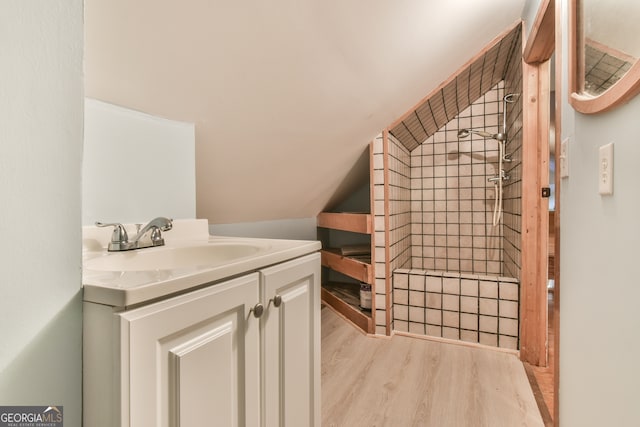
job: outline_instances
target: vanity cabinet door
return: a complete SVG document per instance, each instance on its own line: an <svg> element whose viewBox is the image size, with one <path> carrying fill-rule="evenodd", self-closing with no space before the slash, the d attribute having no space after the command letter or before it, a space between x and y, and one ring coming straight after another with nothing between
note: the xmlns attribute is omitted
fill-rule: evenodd
<svg viewBox="0 0 640 427"><path fill-rule="evenodd" d="M262 358L263 363L262 388L262 413L265 427L278 426L320 426L320 255L316 253L266 269L261 271L261 295L266 308L265 314L261 320Z"/></svg>
<svg viewBox="0 0 640 427"><path fill-rule="evenodd" d="M259 300L259 275L255 273L173 298L119 314L120 320L121 369L123 378L129 378L129 387L123 387L121 396L123 425L134 427L178 426L183 427L260 425L259 321L250 311Z"/></svg>

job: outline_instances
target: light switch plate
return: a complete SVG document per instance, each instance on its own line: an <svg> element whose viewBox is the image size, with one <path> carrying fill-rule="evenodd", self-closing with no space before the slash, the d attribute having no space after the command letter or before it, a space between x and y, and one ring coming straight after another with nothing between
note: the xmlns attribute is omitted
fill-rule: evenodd
<svg viewBox="0 0 640 427"><path fill-rule="evenodd" d="M613 149L613 142L599 147L599 163L598 168L599 190L600 195L613 195L613 168L614 164Z"/></svg>

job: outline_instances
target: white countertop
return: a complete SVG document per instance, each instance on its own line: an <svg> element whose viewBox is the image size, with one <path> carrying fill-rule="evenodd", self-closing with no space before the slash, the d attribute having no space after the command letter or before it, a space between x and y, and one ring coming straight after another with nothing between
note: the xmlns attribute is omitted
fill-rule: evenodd
<svg viewBox="0 0 640 427"><path fill-rule="evenodd" d="M124 307L184 292L200 286L253 271L294 258L318 251L321 247L320 241L312 241L218 237L208 235L208 224L206 220L176 220L171 231L163 232L165 246L122 252L107 252L106 248L111 234L111 230L97 227L83 227L83 264L96 265L109 265L110 260L114 259L114 268L91 269L83 267L84 300L113 306ZM176 268L165 268L161 265L154 269L146 268L140 271L129 268L118 269L118 260L133 257L144 251L147 258L158 255L157 251L165 251L184 248L196 248L213 245L252 246L252 254L240 255L224 260L214 260L206 265L198 265Z"/></svg>

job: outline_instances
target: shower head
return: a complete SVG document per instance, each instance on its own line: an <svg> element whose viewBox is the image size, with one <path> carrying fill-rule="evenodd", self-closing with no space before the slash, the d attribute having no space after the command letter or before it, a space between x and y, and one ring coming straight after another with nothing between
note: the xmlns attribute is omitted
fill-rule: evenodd
<svg viewBox="0 0 640 427"><path fill-rule="evenodd" d="M471 134L475 134L482 137L487 138L492 138L497 139L497 135L492 134L488 132L482 131L478 131L471 129L460 129L457 135L459 139L460 138L465 138Z"/></svg>

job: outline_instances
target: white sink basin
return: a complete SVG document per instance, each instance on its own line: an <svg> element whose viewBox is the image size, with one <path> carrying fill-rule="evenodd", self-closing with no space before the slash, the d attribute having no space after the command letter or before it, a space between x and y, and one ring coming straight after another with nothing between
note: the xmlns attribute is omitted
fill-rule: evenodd
<svg viewBox="0 0 640 427"><path fill-rule="evenodd" d="M92 226L83 227L83 300L113 306L124 307L184 292L206 284L212 284L242 274L250 273L259 269L320 250L320 243L316 241L307 241L263 239L209 236L207 220L173 220L173 230L163 233L165 246L121 252L107 252L107 246L111 236L111 230ZM136 233L134 224L125 224L130 233Z"/></svg>
<svg viewBox="0 0 640 427"><path fill-rule="evenodd" d="M210 243L198 246L148 248L144 249L121 252L112 252L99 257L87 260L84 265L85 269L97 271L120 271L124 272L135 271L170 270L186 268L214 266L251 256L267 250L269 246L246 243L223 242L219 243Z"/></svg>

